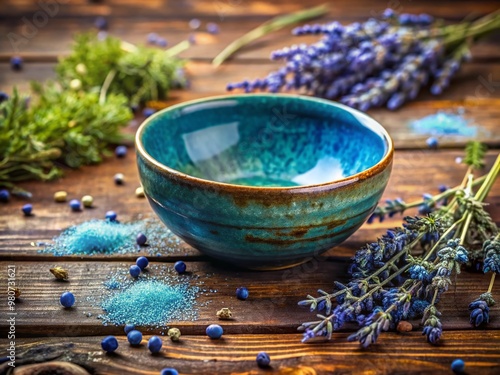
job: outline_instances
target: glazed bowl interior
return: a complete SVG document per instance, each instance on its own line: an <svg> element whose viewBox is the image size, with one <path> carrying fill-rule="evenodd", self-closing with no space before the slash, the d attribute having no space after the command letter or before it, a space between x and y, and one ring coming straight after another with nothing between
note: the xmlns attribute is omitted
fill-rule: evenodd
<svg viewBox="0 0 500 375"><path fill-rule="evenodd" d="M138 138L146 154L162 167L198 178L227 184L266 187L292 187L323 184L343 179L370 169L386 156L390 147L390 141L381 126L366 115L338 104L315 99L303 100L296 96L290 96L284 101L280 95L263 95L241 95L233 98L229 96L174 106L150 118Z"/></svg>

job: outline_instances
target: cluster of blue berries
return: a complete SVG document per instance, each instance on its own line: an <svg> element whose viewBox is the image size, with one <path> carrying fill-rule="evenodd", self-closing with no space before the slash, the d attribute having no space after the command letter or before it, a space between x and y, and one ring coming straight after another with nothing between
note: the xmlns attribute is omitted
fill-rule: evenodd
<svg viewBox="0 0 500 375"><path fill-rule="evenodd" d="M433 18L426 14L417 15L407 14L397 15L392 9L386 9L381 20L371 19L363 23L357 22L344 26L337 22L324 24L306 25L293 30L294 35L322 34L322 38L317 43L292 45L272 53L271 59L284 61L284 66L263 79L228 84L227 90L239 89L249 92L261 90L272 92L287 90L294 90L320 97L336 99L349 106L365 111L372 107L379 107L384 105L391 110L399 108L404 102L415 99L422 87L432 80L431 92L436 95L442 93L465 60L469 58L469 51L464 44L457 48L451 55L447 54L443 39L434 36L436 30L429 28L433 23Z"/></svg>
<svg viewBox="0 0 500 375"><path fill-rule="evenodd" d="M139 277L140 273L144 271L148 265L149 261L146 257L142 256L138 258L137 257L136 264L131 266L129 270L130 275L134 278L135 278Z"/></svg>

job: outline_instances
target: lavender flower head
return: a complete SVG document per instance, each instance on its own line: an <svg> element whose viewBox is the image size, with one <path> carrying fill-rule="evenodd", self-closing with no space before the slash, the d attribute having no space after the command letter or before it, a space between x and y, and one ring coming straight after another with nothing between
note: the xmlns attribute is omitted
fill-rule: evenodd
<svg viewBox="0 0 500 375"><path fill-rule="evenodd" d="M263 79L228 84L227 90L239 89L248 92L261 90L270 92L291 91L337 100L349 106L365 111L370 108L384 106L391 110L401 107L405 102L415 99L422 87L432 80L431 93L440 94L449 84L451 79L458 71L462 62L466 60L469 54L465 44L461 44L451 55L447 54L444 38L435 36L431 31L434 21L432 16L425 14L396 14L393 10L389 9L384 12L381 20L369 19L363 23L356 22L348 25L342 25L336 21L325 24L304 25L293 30L293 34L297 36L312 34L321 36L318 42L310 44L298 44L275 51L271 55L271 59L283 61L283 67L279 70L271 73Z"/></svg>

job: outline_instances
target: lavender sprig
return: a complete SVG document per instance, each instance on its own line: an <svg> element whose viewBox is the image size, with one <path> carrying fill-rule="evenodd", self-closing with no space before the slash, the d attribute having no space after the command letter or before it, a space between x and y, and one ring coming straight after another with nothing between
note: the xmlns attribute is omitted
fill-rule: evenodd
<svg viewBox="0 0 500 375"><path fill-rule="evenodd" d="M384 12L382 20L370 19L362 23L357 22L347 25L342 25L337 22L307 25L295 28L292 33L298 36L310 34L321 35L320 40L309 45L305 44L294 45L275 51L271 55L271 60L282 60L284 64L282 68L261 79L227 84L228 91L240 89L246 92L261 90L272 92L287 91L291 90L324 98L333 99L364 111L372 107L379 107L384 105L391 110L397 109L406 102L415 99L422 88L432 79L431 93L438 95L442 93L459 70L462 63L470 57L469 42L489 31L500 28L500 14L495 13L472 22L467 21L460 24L444 26L439 22L435 22L431 15L398 14L389 9Z"/></svg>
<svg viewBox="0 0 500 375"><path fill-rule="evenodd" d="M320 290L318 297L309 296L298 304L322 313L317 315L319 320L301 324L299 330L305 331L303 342L319 337L330 339L333 332L343 327L346 322L356 322L362 327L348 339L358 340L363 347L373 344L382 332L393 328L404 318L422 316L423 332L429 342L436 345L443 333L443 326L436 305L444 296L452 283L453 276L459 274L463 265L469 262L470 254L478 255L477 243L483 243L485 271L493 273L488 291L471 303L471 324L478 325L486 323L489 319L489 308L494 302L491 294L498 264L500 245L498 229L485 210L482 203L500 172L500 155L486 176L480 179L481 185L477 193L473 192L476 179L472 175L473 167L482 164L475 156L468 155L469 168L462 184L454 189L443 188L440 199L450 199L448 205L442 205L425 217L406 217L403 226L389 231L375 242L362 247L355 255L349 270L353 279L346 284L336 282L333 294ZM407 205L402 200L388 204L397 210ZM427 204L436 197L424 196L423 202ZM476 235L468 234L473 228ZM451 190L453 194L446 195Z"/></svg>

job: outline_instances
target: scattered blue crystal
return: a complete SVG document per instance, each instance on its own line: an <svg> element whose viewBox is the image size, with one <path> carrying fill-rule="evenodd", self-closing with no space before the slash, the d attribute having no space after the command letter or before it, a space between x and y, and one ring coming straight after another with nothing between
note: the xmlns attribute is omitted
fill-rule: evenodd
<svg viewBox="0 0 500 375"><path fill-rule="evenodd" d="M455 114L441 111L434 114L429 115L411 122L410 125L413 131L418 134L424 134L436 136L449 135L455 136L474 137L477 135L477 126L472 125L471 121L467 119L459 113Z"/></svg>

